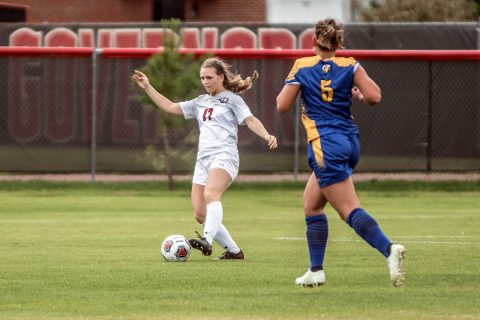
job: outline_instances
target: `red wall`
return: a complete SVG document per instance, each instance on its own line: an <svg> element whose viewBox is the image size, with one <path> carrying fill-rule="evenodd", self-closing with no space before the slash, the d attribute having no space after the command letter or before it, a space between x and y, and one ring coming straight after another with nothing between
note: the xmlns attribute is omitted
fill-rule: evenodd
<svg viewBox="0 0 480 320"><path fill-rule="evenodd" d="M7 0L2 3L22 5L28 6L26 23L41 23L45 22L52 23L91 22L147 22L152 21L153 0ZM185 21L235 22L266 22L266 0L184 0L185 8Z"/></svg>
<svg viewBox="0 0 480 320"><path fill-rule="evenodd" d="M186 21L197 22L203 21L226 22L266 22L266 0L185 0L185 13ZM198 11L195 12L194 7L194 3L198 3Z"/></svg>
<svg viewBox="0 0 480 320"><path fill-rule="evenodd" d="M39 23L48 22L52 23L77 22L143 22L152 20L152 10L153 4L152 0L57 0L8 0L3 3L19 4L28 6L27 13L27 23Z"/></svg>

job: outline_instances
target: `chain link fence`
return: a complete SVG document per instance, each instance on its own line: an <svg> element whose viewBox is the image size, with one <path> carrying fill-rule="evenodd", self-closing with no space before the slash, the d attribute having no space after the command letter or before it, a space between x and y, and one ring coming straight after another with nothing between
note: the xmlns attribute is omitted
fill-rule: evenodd
<svg viewBox="0 0 480 320"><path fill-rule="evenodd" d="M146 64L146 57L105 56L98 50L93 50L91 55L18 55L13 53L0 55L0 71L4 76L0 78L0 172L20 173L158 173L158 167L147 150L155 150L161 153L164 148L158 123L159 111L141 102L139 92L131 78L133 70ZM362 158L356 172L459 172L480 171L480 65L478 59L385 59L373 53L367 60L359 59L369 74L382 88L382 102L374 107L354 104L352 109L359 128L362 146ZM298 107L283 115L276 111L275 98L281 89L285 78L293 64L293 60L273 56L260 58L242 57L225 57L235 71L247 76L257 69L261 78L243 96L253 112L278 139L279 149L270 152L263 141L243 125L239 130L240 171L246 173L309 172L306 157L306 137L299 121ZM192 153L190 157L174 164L175 173L192 173L197 141L185 139L187 128L170 132L172 147ZM188 125L197 126L193 119Z"/></svg>

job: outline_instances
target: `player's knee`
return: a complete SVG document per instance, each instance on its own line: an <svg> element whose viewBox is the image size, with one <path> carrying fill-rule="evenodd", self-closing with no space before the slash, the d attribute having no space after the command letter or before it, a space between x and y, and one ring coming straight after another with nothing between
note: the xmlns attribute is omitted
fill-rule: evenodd
<svg viewBox="0 0 480 320"><path fill-rule="evenodd" d="M198 205L193 205L193 209L194 219L200 224L201 224L205 223L206 213L206 209L204 206Z"/></svg>
<svg viewBox="0 0 480 320"><path fill-rule="evenodd" d="M221 196L218 192L212 191L214 190L205 189L204 194L205 203L208 203L206 204L216 201L220 201Z"/></svg>
<svg viewBox="0 0 480 320"><path fill-rule="evenodd" d="M305 214L308 215L318 215L324 213L324 209L326 202L327 201L320 201L319 199L304 195L303 204L303 209Z"/></svg>
<svg viewBox="0 0 480 320"><path fill-rule="evenodd" d="M312 203L304 202L303 207L304 212L306 216L310 216L324 214L324 208L323 206L313 205Z"/></svg>
<svg viewBox="0 0 480 320"><path fill-rule="evenodd" d="M194 210L194 219L195 219L197 223L201 224L205 223L205 210Z"/></svg>

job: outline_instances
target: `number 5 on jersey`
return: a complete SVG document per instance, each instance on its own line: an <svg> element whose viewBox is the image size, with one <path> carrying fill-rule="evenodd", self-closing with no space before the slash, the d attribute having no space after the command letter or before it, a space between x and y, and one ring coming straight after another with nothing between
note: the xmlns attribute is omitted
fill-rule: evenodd
<svg viewBox="0 0 480 320"><path fill-rule="evenodd" d="M327 103L332 101L333 99L333 88L330 87L332 81L330 80L321 80L320 85L320 87L322 95L322 100Z"/></svg>
<svg viewBox="0 0 480 320"><path fill-rule="evenodd" d="M203 121L211 120L212 114L214 109L212 108L207 108L204 110L203 117Z"/></svg>

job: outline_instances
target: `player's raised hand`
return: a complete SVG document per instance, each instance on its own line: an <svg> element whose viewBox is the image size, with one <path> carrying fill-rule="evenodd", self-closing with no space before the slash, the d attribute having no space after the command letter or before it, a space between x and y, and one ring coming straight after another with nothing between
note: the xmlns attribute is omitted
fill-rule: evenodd
<svg viewBox="0 0 480 320"><path fill-rule="evenodd" d="M277 148L277 140L275 136L271 135L267 135L265 138L267 142L268 146L270 149L274 149Z"/></svg>
<svg viewBox="0 0 480 320"><path fill-rule="evenodd" d="M143 73L137 70L135 70L133 75L132 77L143 90L149 86L149 81L147 76Z"/></svg>

